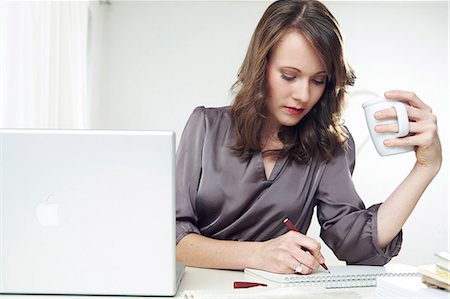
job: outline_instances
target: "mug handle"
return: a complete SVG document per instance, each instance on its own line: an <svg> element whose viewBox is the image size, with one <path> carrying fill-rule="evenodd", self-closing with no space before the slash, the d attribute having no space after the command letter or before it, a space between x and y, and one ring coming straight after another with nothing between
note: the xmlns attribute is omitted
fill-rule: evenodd
<svg viewBox="0 0 450 299"><path fill-rule="evenodd" d="M394 102L396 103L392 103L393 107L396 111L398 122L399 131L396 135L396 137L403 137L409 134L409 119L407 113L405 104L404 104L400 102Z"/></svg>

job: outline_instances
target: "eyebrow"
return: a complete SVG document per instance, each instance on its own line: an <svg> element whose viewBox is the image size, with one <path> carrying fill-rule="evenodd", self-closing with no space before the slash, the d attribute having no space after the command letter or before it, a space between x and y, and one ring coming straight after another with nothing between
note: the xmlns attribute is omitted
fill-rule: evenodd
<svg viewBox="0 0 450 299"><path fill-rule="evenodd" d="M280 68L285 69L290 69L300 73L301 73L303 72L299 69L294 67L288 66L283 66ZM316 73L315 72L314 76L317 75L327 75L327 72L325 71L320 71Z"/></svg>

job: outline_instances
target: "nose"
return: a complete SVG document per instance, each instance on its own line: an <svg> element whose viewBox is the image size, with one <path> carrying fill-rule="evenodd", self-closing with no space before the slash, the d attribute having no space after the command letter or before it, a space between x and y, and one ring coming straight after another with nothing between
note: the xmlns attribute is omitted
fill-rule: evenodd
<svg viewBox="0 0 450 299"><path fill-rule="evenodd" d="M304 103L309 101L310 96L310 92L309 88L310 88L309 84L309 80L298 80L294 86L293 85L292 95L293 99L300 102Z"/></svg>

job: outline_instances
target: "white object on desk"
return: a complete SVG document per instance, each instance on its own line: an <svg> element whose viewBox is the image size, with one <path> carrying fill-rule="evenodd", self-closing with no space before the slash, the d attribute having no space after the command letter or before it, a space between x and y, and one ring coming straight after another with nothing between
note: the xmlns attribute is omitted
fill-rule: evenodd
<svg viewBox="0 0 450 299"><path fill-rule="evenodd" d="M288 299L308 298L309 299L336 299L340 298L345 299L361 299L361 296L356 292L349 289L338 292L316 287L314 288L309 287L287 288L280 287L276 288L271 288L257 287L255 288L231 290L224 292L198 290L184 291L182 299L232 299L236 298L249 299L261 299L265 298Z"/></svg>
<svg viewBox="0 0 450 299"><path fill-rule="evenodd" d="M0 129L0 237L0 293L127 295L175 295L177 281L175 259L175 166L175 137L173 132L62 130L4 130Z"/></svg>
<svg viewBox="0 0 450 299"><path fill-rule="evenodd" d="M446 291L439 289L432 288L427 286L421 282L421 277L383 277L377 279L377 285L376 292L377 298L399 298L397 299L405 298L409 299L413 298L440 299L450 299L450 293Z"/></svg>
<svg viewBox="0 0 450 299"><path fill-rule="evenodd" d="M328 290L321 287L294 287L290 288L278 287L257 287L246 289L233 289L233 281L256 281L250 278L241 271L203 269L199 268L186 267L186 272L180 287L178 297L185 299L216 299L253 298L272 298L283 299L287 298L294 299L302 298L315 299L351 299L374 298L375 294L375 288L338 289Z"/></svg>
<svg viewBox="0 0 450 299"><path fill-rule="evenodd" d="M290 287L303 286L322 286L328 288L370 287L376 285L376 278L386 276L416 276L420 275L416 270L416 268L404 265L398 265L394 267L372 266L362 266L352 265L350 266L329 266L329 272L324 271L320 268L313 273L308 275L292 274L278 274L256 269L245 269L245 273L258 279L260 279L259 282L267 282L273 285L281 285Z"/></svg>
<svg viewBox="0 0 450 299"><path fill-rule="evenodd" d="M250 295L260 292L267 292L266 295L259 296L259 298L285 298L296 299L301 298L324 299L375 299L375 288L371 287L364 288L342 289L331 289L327 290L321 287L293 288L281 288L250 289L246 292L241 292L238 290L233 289L233 281L246 281L246 277L243 271L220 270L186 267L184 276L179 288L176 298L206 298L210 299L219 298L228 298L226 299L241 298L243 294ZM79 296L48 296L18 295L0 295L0 299L95 299L99 299L98 295L94 297L86 296L81 297ZM101 299L117 299L117 297L101 297ZM304 296L300 297L298 293L293 293L297 290ZM132 299L139 299L137 296ZM321 293L323 297L318 297ZM157 299L153 296L152 299Z"/></svg>

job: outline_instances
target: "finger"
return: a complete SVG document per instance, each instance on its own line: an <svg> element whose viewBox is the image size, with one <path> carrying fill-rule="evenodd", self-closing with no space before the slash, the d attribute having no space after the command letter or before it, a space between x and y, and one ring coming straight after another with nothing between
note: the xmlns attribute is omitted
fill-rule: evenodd
<svg viewBox="0 0 450 299"><path fill-rule="evenodd" d="M434 133L437 132L437 126L435 123L427 121L421 121L419 122L410 122L409 125L409 129L410 135L414 134L418 134L428 132Z"/></svg>
<svg viewBox="0 0 450 299"><path fill-rule="evenodd" d="M406 106L406 108L407 114L409 119L413 121L418 121L424 119L428 119L432 120L436 118L435 117L431 112L424 110L419 109L415 107L410 106ZM393 108L389 108L387 109L379 110L374 114L374 118L378 120L382 120L395 119L397 118L396 110Z"/></svg>
<svg viewBox="0 0 450 299"><path fill-rule="evenodd" d="M301 268L300 262L296 259L294 257L290 256L286 263L286 264L290 269L292 274L293 273L301 273L301 270L300 272L296 271L299 270L299 265Z"/></svg>
<svg viewBox="0 0 450 299"><path fill-rule="evenodd" d="M397 118L397 114L395 109L392 107L393 108L389 108L377 111L374 115L374 118L378 120L382 120L395 119ZM424 112L424 111L414 107L410 106L405 106L406 108L407 114L409 119L412 120L416 120L425 117L430 112Z"/></svg>
<svg viewBox="0 0 450 299"><path fill-rule="evenodd" d="M374 127L375 132L380 133L398 133L399 131L399 127L397 122L391 122L393 123L389 123L379 124Z"/></svg>
<svg viewBox="0 0 450 299"><path fill-rule="evenodd" d="M414 121L418 121L424 119L433 119L434 115L432 114L430 110L422 110L418 108L411 106L406 106L406 109L408 116L409 119Z"/></svg>
<svg viewBox="0 0 450 299"><path fill-rule="evenodd" d="M320 265L316 258L309 253L299 248L297 248L292 252L292 256L299 262L300 262L308 268L303 272L301 273L305 274L309 274L315 269L319 268Z"/></svg>
<svg viewBox="0 0 450 299"><path fill-rule="evenodd" d="M303 263L292 256L288 259L287 263L288 267L293 271L290 273L308 274L312 273L313 270Z"/></svg>
<svg viewBox="0 0 450 299"><path fill-rule="evenodd" d="M399 126L397 122L393 122L391 123L379 124L374 127L375 132L380 134L387 133L394 134L399 132ZM409 135L426 131L428 129L425 127L420 125L415 122L409 122L409 130L408 128Z"/></svg>
<svg viewBox="0 0 450 299"><path fill-rule="evenodd" d="M383 142L384 145L388 147L399 147L416 146L417 144L418 139L414 137L417 135L413 135L413 136L404 137L400 138L393 138L385 139Z"/></svg>
<svg viewBox="0 0 450 299"><path fill-rule="evenodd" d="M295 259L293 259L292 269L293 267L293 273L304 274L302 275L311 274L313 271L313 269L312 269L307 265L302 262Z"/></svg>
<svg viewBox="0 0 450 299"><path fill-rule="evenodd" d="M427 132L427 131L432 132L438 131L437 130L437 126L435 122L433 121L421 121L417 122L409 122L409 131L408 129L409 135L410 135ZM389 122L391 123L377 124L374 128L375 132L380 133L398 133L399 131L399 127L397 122Z"/></svg>
<svg viewBox="0 0 450 299"><path fill-rule="evenodd" d="M320 243L314 239L300 233L298 232L290 231L284 235L291 240L293 247L289 247L289 250L294 257L298 260L304 262L312 269L318 269L319 265L325 262L325 258L323 256L320 251L321 247Z"/></svg>
<svg viewBox="0 0 450 299"><path fill-rule="evenodd" d="M296 274L297 273L301 273L303 269L303 265L300 263L299 262L296 268L295 269Z"/></svg>
<svg viewBox="0 0 450 299"><path fill-rule="evenodd" d="M325 260L323 256L320 251L320 243L315 240L304 235L301 235L298 242L291 252L295 258L303 263L313 270L318 268Z"/></svg>
<svg viewBox="0 0 450 299"><path fill-rule="evenodd" d="M324 258L321 253L320 248L321 250L321 246L319 242L314 239L302 234L298 234L298 240L297 244L304 250L308 251L312 256L316 258L316 259L319 263L323 263L324 262Z"/></svg>
<svg viewBox="0 0 450 299"><path fill-rule="evenodd" d="M313 270L309 268L309 267L302 263L298 262L296 267L295 269L295 273L303 274L304 275L312 273Z"/></svg>
<svg viewBox="0 0 450 299"><path fill-rule="evenodd" d="M396 110L393 108L389 108L381 110L380 110L375 113L374 116L375 119L379 120L396 119L397 117Z"/></svg>
<svg viewBox="0 0 450 299"><path fill-rule="evenodd" d="M432 132L428 131L425 131L427 132L406 137L399 138L385 139L383 143L384 143L384 145L389 147L402 146L428 147L431 143L432 144L434 136Z"/></svg>
<svg viewBox="0 0 450 299"><path fill-rule="evenodd" d="M391 90L384 93L385 97L389 99L395 99L400 100L406 102L410 105L416 107L420 109L423 109L431 112L431 108L422 101L415 93L410 91L396 90Z"/></svg>
<svg viewBox="0 0 450 299"><path fill-rule="evenodd" d="M374 127L375 132L383 134L384 133L398 133L399 131L399 127L397 122L393 123L379 124ZM409 131L408 129L409 135L410 135L423 132L427 130L428 129L414 122L410 122L409 125Z"/></svg>

